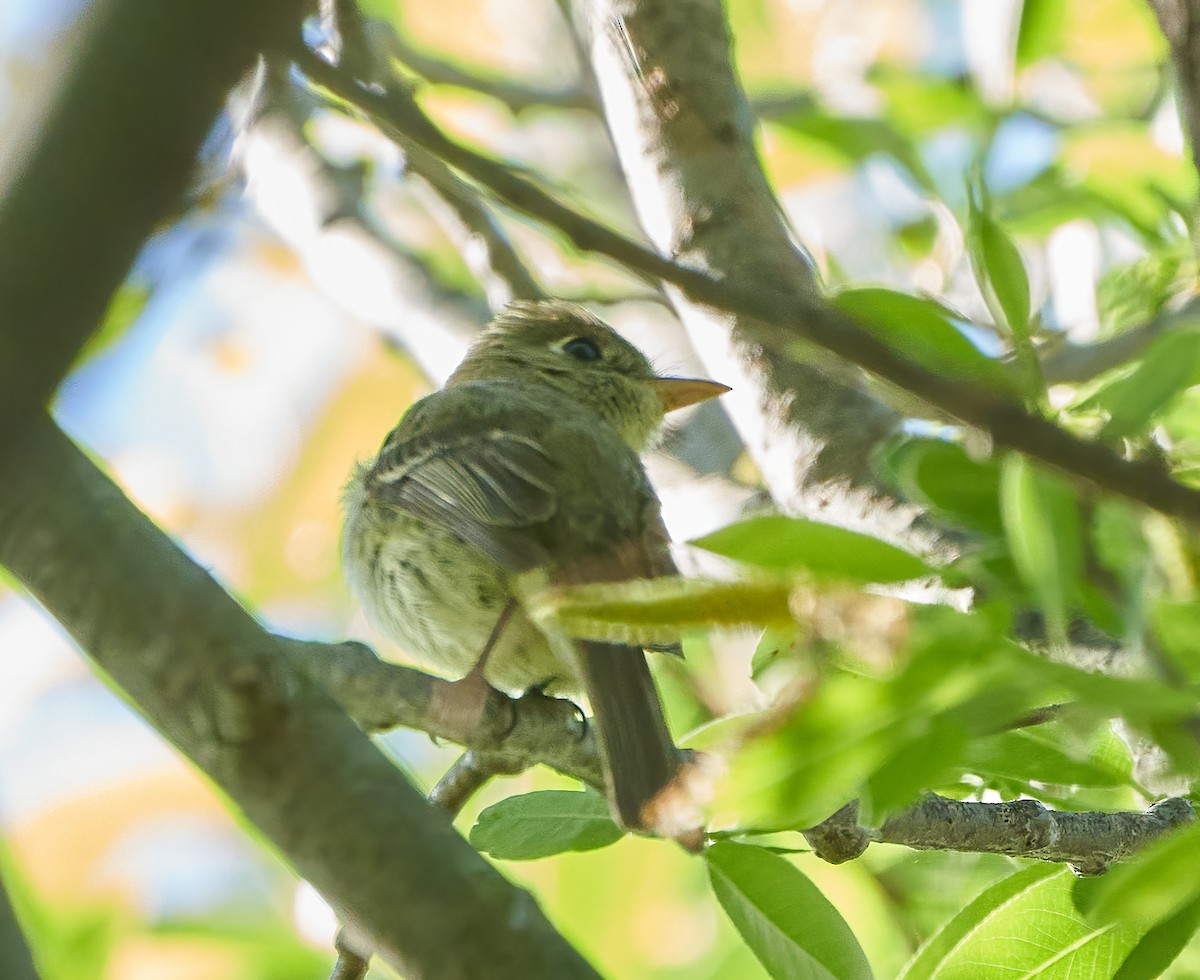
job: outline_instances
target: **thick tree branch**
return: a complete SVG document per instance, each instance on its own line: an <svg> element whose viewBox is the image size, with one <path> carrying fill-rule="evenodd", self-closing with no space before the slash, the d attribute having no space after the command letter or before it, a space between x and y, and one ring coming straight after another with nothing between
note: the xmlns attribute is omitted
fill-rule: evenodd
<svg viewBox="0 0 1200 980"><path fill-rule="evenodd" d="M900 844L912 848L1000 854L1070 864L1078 875L1104 874L1115 862L1127 859L1166 832L1196 820L1192 804L1184 798L1171 798L1158 802L1143 813L1064 812L1049 810L1035 800L1026 799L1005 803L962 802L930 794L917 803L891 816L876 830L857 825L857 804L850 804L804 835L818 857L836 864L858 857L872 842Z"/></svg>
<svg viewBox="0 0 1200 980"><path fill-rule="evenodd" d="M39 91L57 93L31 125L37 129L9 142L9 154L0 177L0 414L0 455L48 400L154 226L181 197L194 166L195 154L230 90L262 48L296 34L306 5L298 0L268 0L250 5L234 0L215 0L179 5L150 0L98 0L83 15L77 52L61 79L41 81Z"/></svg>
<svg viewBox="0 0 1200 980"><path fill-rule="evenodd" d="M324 693L292 668L280 645L124 497L47 419L18 444L0 475L0 561L12 571L165 736L209 774L372 949L406 975L469 978L491 976L594 977L594 972L546 921L529 895L505 882L403 778L398 771Z"/></svg>
<svg viewBox="0 0 1200 980"><path fill-rule="evenodd" d="M368 114L386 132L411 138L484 185L515 208L562 231L581 249L594 251L675 284L696 301L743 315L746 338L772 350L787 351L801 337L867 370L960 419L987 432L998 446L1017 450L1073 476L1167 514L1200 522L1200 493L1173 480L1167 470L1156 461L1123 459L1107 446L1076 437L1006 397L969 382L934 373L896 351L847 316L812 296L802 295L764 280L755 288L715 279L706 273L670 260L561 204L522 175L447 138L402 90L395 89L382 93L367 89L310 53L298 50L294 55L307 75Z"/></svg>

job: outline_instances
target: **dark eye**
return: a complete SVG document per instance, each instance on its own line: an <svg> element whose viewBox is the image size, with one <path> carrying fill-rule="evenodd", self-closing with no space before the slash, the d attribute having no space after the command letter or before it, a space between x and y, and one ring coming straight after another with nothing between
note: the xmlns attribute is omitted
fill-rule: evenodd
<svg viewBox="0 0 1200 980"><path fill-rule="evenodd" d="M577 337L569 340L562 345L562 351L572 357L582 362L593 362L601 359L601 352L597 344L591 339L584 337Z"/></svg>

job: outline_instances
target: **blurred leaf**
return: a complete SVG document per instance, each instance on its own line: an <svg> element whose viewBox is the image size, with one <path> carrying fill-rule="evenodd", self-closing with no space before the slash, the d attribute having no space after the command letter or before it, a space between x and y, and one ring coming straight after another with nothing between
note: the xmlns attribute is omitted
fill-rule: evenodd
<svg viewBox="0 0 1200 980"><path fill-rule="evenodd" d="M1193 601L1177 601L1161 598L1154 604L1151 619L1153 633L1165 653L1185 672L1185 676L1193 683L1200 681L1200 603Z"/></svg>
<svg viewBox="0 0 1200 980"><path fill-rule="evenodd" d="M983 127L993 118L994 113L981 99L975 87L967 77L944 77L901 69L893 65L876 66L868 75L868 79L884 96L887 118L904 134L924 136L952 126Z"/></svg>
<svg viewBox="0 0 1200 980"><path fill-rule="evenodd" d="M986 209L986 202L981 194L970 194L969 198L967 240L972 267L997 322L1003 324L1016 336L1028 338L1031 312L1029 283L1023 260L1015 243L1005 230Z"/></svg>
<svg viewBox="0 0 1200 980"><path fill-rule="evenodd" d="M904 356L941 375L968 380L1001 393L1011 393L1016 390L1015 379L1004 365L981 352L952 324L946 311L933 301L882 288L870 287L843 290L834 299L834 305L855 319L864 329L868 330Z"/></svg>
<svg viewBox="0 0 1200 980"><path fill-rule="evenodd" d="M1132 775L1132 761L1127 751L1123 757L1103 738L1096 744L1097 752L1093 755L1087 746L1083 746L1085 757L1080 759L1079 736L1060 723L1053 722L1020 730L1003 732L977 739L965 750L963 762L967 771L986 776L1014 779L1026 784L1034 782L1098 787L1127 785Z"/></svg>
<svg viewBox="0 0 1200 980"><path fill-rule="evenodd" d="M1039 405L1044 402L1045 382L1032 342L1030 293L1028 279L1022 258L1016 245L1005 229L992 217L986 189L979 179L968 187L968 206L967 249L974 274L994 322L1007 330L1012 339L1016 362L1021 368L1023 393L1030 404Z"/></svg>
<svg viewBox="0 0 1200 980"><path fill-rule="evenodd" d="M961 444L941 439L908 437L894 443L887 451L882 464L907 499L925 506L965 527L988 534L1001 534L1003 529L999 505L999 466L992 458L977 460L969 456Z"/></svg>
<svg viewBox="0 0 1200 980"><path fill-rule="evenodd" d="M1102 438L1110 440L1142 434L1154 419L1182 392L1200 381L1200 330L1184 329L1168 333L1156 339L1137 361L1133 370L1119 376L1102 387L1075 407L1079 412L1098 407L1108 413L1109 418L1101 433Z"/></svg>
<svg viewBox="0 0 1200 980"><path fill-rule="evenodd" d="M797 640L797 629L793 625L788 627L775 627L765 629L760 637L751 660L751 677L756 680L775 662L794 647Z"/></svg>
<svg viewBox="0 0 1200 980"><path fill-rule="evenodd" d="M835 115L816 105L806 105L787 115L774 120L795 134L830 148L848 161L858 163L875 154L882 153L890 156L906 170L919 185L931 193L935 190L933 182L913 144L903 133L884 120L872 118Z"/></svg>
<svg viewBox="0 0 1200 980"><path fill-rule="evenodd" d="M784 858L762 847L721 841L704 851L713 890L732 923L772 977L794 980L858 980L872 977L868 962L854 934L839 913L801 871Z"/></svg>
<svg viewBox="0 0 1200 980"><path fill-rule="evenodd" d="M1097 883L1088 911L1088 919L1095 924L1126 923L1148 928L1169 918L1200 898L1200 876L1195 872L1200 865L1200 825L1193 824L1175 831L1157 840L1131 860L1116 867Z"/></svg>
<svg viewBox="0 0 1200 980"><path fill-rule="evenodd" d="M997 635L991 619L979 613L961 614L940 607L915 607L912 620L910 658L900 670L883 679L843 672L826 677L813 685L803 701L773 725L762 724L744 740L718 790L718 807L744 826L779 829L812 826L857 795L873 808L872 819L907 802L951 773L969 739L1016 719L1040 704L1053 702L1061 691L1057 683L1023 667L1034 657Z"/></svg>
<svg viewBox="0 0 1200 980"><path fill-rule="evenodd" d="M1022 977L1109 977L1112 964L1125 956L1136 944L1139 932L1127 927L1091 926L1075 904L1073 885L1076 879L1069 870L1052 865L1034 865L987 889L942 927L916 954L901 976L903 980L965 980L1002 973Z"/></svg>
<svg viewBox="0 0 1200 980"><path fill-rule="evenodd" d="M1021 575L1045 612L1052 637L1061 640L1065 637L1069 611L1076 596L1083 563L1083 553L1078 505L1072 487L1060 478L1036 467L1023 456L1009 453L1001 464L1001 509L1010 550Z"/></svg>
<svg viewBox="0 0 1200 980"><path fill-rule="evenodd" d="M695 546L738 561L762 567L808 573L819 579L867 583L898 582L935 574L919 557L873 537L825 523L776 515L753 518L731 525L691 542Z"/></svg>
<svg viewBox="0 0 1200 980"><path fill-rule="evenodd" d="M1145 933L1122 963L1114 976L1114 980L1144 980L1161 977L1187 944L1200 926L1200 899L1194 899L1177 912L1158 923Z"/></svg>
<svg viewBox="0 0 1200 980"><path fill-rule="evenodd" d="M1067 0L1024 0L1017 46L1017 67L1023 67L1037 60L1058 53L1068 22Z"/></svg>
<svg viewBox="0 0 1200 980"><path fill-rule="evenodd" d="M1163 241L1171 212L1186 213L1196 193L1197 174L1188 162L1156 145L1147 126L1138 123L1116 122L1064 130L1061 159L1068 171L1078 175L1081 185L1105 200L1148 238Z"/></svg>
<svg viewBox="0 0 1200 980"><path fill-rule="evenodd" d="M570 851L585 851L605 847L619 840L625 832L611 820L607 801L596 792L547 790L507 798L483 809L468 838L476 848L498 859L513 860L532 860Z"/></svg>
<svg viewBox="0 0 1200 980"><path fill-rule="evenodd" d="M99 325L92 333L76 357L74 368L84 364L119 341L136 321L150 300L152 290L146 285L133 280L128 280L120 286L111 298Z"/></svg>
<svg viewBox="0 0 1200 980"><path fill-rule="evenodd" d="M1142 582L1150 556L1150 551L1142 525L1142 514L1137 508L1126 501L1106 496L1097 502L1092 513L1092 539L1094 552L1101 564L1129 589L1137 589L1140 597Z"/></svg>
<svg viewBox="0 0 1200 980"><path fill-rule="evenodd" d="M571 636L608 642L653 644L675 642L683 629L708 626L765 625L785 626L793 623L789 605L791 586L786 580L761 579L730 582L666 577L614 583L599 583L567 587L535 588L524 599L530 615L540 624Z"/></svg>
<svg viewBox="0 0 1200 980"><path fill-rule="evenodd" d="M1161 312L1168 301L1185 290L1193 270L1188 238L1181 235L1177 240L1169 242L1131 263L1115 266L1104 271L1096 288L1096 298L1103 331L1106 336L1147 323Z"/></svg>

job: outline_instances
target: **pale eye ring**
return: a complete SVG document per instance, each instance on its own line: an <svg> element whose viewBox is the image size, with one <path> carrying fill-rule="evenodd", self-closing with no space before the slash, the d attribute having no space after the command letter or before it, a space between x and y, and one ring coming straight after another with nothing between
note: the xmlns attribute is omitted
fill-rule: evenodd
<svg viewBox="0 0 1200 980"><path fill-rule="evenodd" d="M564 353L581 362L594 362L600 360L602 355L599 346L591 339L587 337L575 337L565 342L561 349Z"/></svg>

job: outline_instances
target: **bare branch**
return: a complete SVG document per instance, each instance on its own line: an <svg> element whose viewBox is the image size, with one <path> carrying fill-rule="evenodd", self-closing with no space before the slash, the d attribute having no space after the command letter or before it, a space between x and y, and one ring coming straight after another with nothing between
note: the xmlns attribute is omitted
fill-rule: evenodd
<svg viewBox="0 0 1200 980"><path fill-rule="evenodd" d="M471 978L491 976L592 977L595 972L547 922L529 895L505 882L403 778L398 771L326 694L292 668L281 648L225 591L176 547L46 419L15 450L0 475L0 558L164 735L209 774L323 896L365 945L406 975Z"/></svg>
<svg viewBox="0 0 1200 980"><path fill-rule="evenodd" d="M1006 803L961 802L930 794L914 805L890 817L875 831L857 826L857 804L848 805L821 824L803 833L818 857L836 864L858 857L871 842L894 843L913 848L1000 854L1070 864L1078 875L1097 875L1106 872L1114 863L1128 858L1163 834L1196 820L1192 804L1184 798L1170 798L1156 803L1143 813L1062 812L1049 810L1036 800L1024 799Z"/></svg>
<svg viewBox="0 0 1200 980"><path fill-rule="evenodd" d="M474 761L485 760L492 775L518 773L540 763L602 790L603 776L593 734L570 702L531 692L514 701L498 691L490 690L479 720L469 728L456 726L457 719L429 709L439 694L452 683L414 669L383 661L362 643L325 644L279 637L295 666L332 696L365 732L383 732L400 726L417 729L475 751Z"/></svg>
<svg viewBox="0 0 1200 980"><path fill-rule="evenodd" d="M1158 461L1124 459L1105 445L1075 437L1042 417L1031 414L1010 398L957 378L938 375L897 352L846 315L813 297L775 290L770 280L760 280L756 288L714 279L706 273L672 261L561 204L522 175L447 138L415 104L409 95L399 90L380 93L365 89L307 51L296 51L298 62L309 76L367 113L386 132L411 138L489 188L513 207L561 230L580 248L597 252L675 284L696 301L744 315L746 338L767 348L784 352L801 337L867 370L989 434L998 446L1022 452L1070 475L1173 516L1200 522L1200 492L1174 481Z"/></svg>
<svg viewBox="0 0 1200 980"><path fill-rule="evenodd" d="M1123 364L1142 353L1155 339L1183 325L1194 322L1200 314L1200 302L1192 300L1177 310L1162 313L1145 323L1098 342L1090 344L1065 343L1044 358L1042 362L1043 373L1047 381L1053 383L1076 383L1086 381Z"/></svg>

